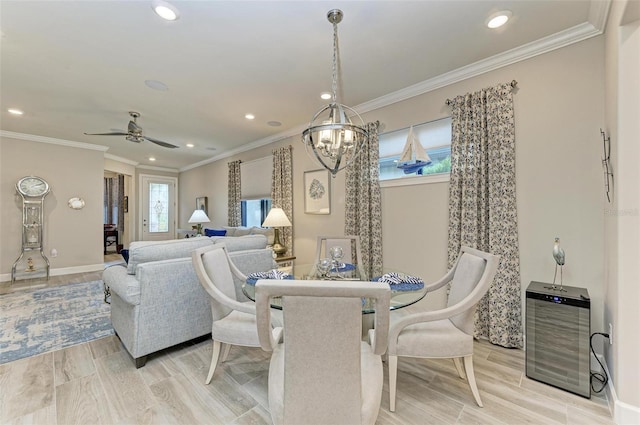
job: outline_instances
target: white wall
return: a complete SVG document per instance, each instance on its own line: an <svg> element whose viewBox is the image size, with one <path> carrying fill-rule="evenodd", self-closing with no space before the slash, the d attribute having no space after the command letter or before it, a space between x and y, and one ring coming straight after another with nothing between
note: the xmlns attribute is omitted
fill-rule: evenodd
<svg viewBox="0 0 640 425"><path fill-rule="evenodd" d="M605 242L606 264L605 325L611 323L613 327L613 345L606 345L606 358L617 397L614 408L614 419L619 423L638 423L640 419L640 368L638 364L640 357L640 332L638 332L640 295L640 266L638 262L640 255L640 174L638 168L640 157L638 142L640 138L640 88L638 75L640 75L640 3L631 1L613 1L608 21L606 37L606 130L612 141L612 158L614 177L613 203L605 204L606 218L605 224L606 238Z"/></svg>
<svg viewBox="0 0 640 425"><path fill-rule="evenodd" d="M52 275L65 273L65 269L77 268L76 272L98 270L103 269L103 172L104 156L103 151L78 148L0 137L0 236L0 276L10 278L11 266L20 253L21 242L22 206L20 197L16 195L15 184L18 179L27 175L36 175L45 179L51 187L51 193L45 198L44 209L45 219L43 233L44 251L50 261ZM85 200L86 206L80 210L74 210L68 207L68 200L73 197L80 197ZM54 247L59 255L53 258L50 253Z"/></svg>
<svg viewBox="0 0 640 425"><path fill-rule="evenodd" d="M389 131L449 115L445 100L467 92L515 79L519 83L514 95L516 126L517 182L522 284L524 290L531 280L551 281L555 264L551 254L554 238L560 237L567 256L564 277L564 284L587 288L592 298L592 330L602 330L603 282L603 192L600 159L599 129L604 123L604 38L598 37L385 107L366 114L365 121L381 120ZM383 188L383 249L385 266L418 274L430 282L446 272L448 183ZM344 234L344 172L332 179L331 216L308 215L303 213L302 180L304 171L320 168L307 155L298 136L286 140L189 171L181 173L181 193L188 198L208 195L210 205L219 205L213 218L215 224L226 224L227 187L226 178L227 162L233 159L252 160L269 154L271 148L287 144L293 145L294 177L294 214L295 254L300 262L311 262L317 235ZM442 302L444 295L438 294L424 301L430 306Z"/></svg>

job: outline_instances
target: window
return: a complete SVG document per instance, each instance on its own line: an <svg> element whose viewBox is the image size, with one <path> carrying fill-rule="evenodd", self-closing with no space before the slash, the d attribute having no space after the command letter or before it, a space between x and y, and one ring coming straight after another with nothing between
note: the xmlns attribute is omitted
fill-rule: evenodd
<svg viewBox="0 0 640 425"><path fill-rule="evenodd" d="M379 161L380 171L380 181L390 181L388 185L422 183L440 181L448 178L451 166L451 117L445 118L413 126L413 132L431 159L431 164L409 174L405 174L404 170L397 168L397 164L405 145L409 132L409 128L387 132L379 135L379 145L380 157Z"/></svg>
<svg viewBox="0 0 640 425"><path fill-rule="evenodd" d="M241 201L241 206L242 226L249 227L261 227L267 215L271 208L271 199L263 198L265 199L247 200Z"/></svg>
<svg viewBox="0 0 640 425"><path fill-rule="evenodd" d="M149 209L148 213L149 219L149 226L148 231L151 233L169 232L169 222L168 218L169 212L169 184L163 183L149 183Z"/></svg>
<svg viewBox="0 0 640 425"><path fill-rule="evenodd" d="M273 163L272 155L241 163L241 192L242 196L241 207L241 225L248 227L261 227L263 222L271 208L271 198L270 200Z"/></svg>

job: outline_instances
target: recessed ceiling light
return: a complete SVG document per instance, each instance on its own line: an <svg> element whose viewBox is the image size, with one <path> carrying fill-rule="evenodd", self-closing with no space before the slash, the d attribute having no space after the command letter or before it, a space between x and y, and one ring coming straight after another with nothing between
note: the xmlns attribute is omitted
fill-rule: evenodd
<svg viewBox="0 0 640 425"><path fill-rule="evenodd" d="M195 145L191 143L187 143L186 146L186 147L191 148L193 148Z"/></svg>
<svg viewBox="0 0 640 425"><path fill-rule="evenodd" d="M323 92L320 97L324 100L328 100L332 98L332 94L327 92Z"/></svg>
<svg viewBox="0 0 640 425"><path fill-rule="evenodd" d="M153 80L145 80L145 85L146 85L150 88L160 91L168 91L168 86L162 82L161 81Z"/></svg>
<svg viewBox="0 0 640 425"><path fill-rule="evenodd" d="M504 10L502 11L496 12L489 16L486 23L487 27L493 29L503 26L510 18L512 16L512 12L508 10Z"/></svg>
<svg viewBox="0 0 640 425"><path fill-rule="evenodd" d="M249 113L245 115L245 118L249 120L251 120L255 119L255 115Z"/></svg>
<svg viewBox="0 0 640 425"><path fill-rule="evenodd" d="M149 161L154 161L157 159L154 157L149 157L149 159L148 157Z"/></svg>
<svg viewBox="0 0 640 425"><path fill-rule="evenodd" d="M278 127L282 125L282 123L278 121L271 121L267 122L268 125L274 127Z"/></svg>
<svg viewBox="0 0 640 425"><path fill-rule="evenodd" d="M152 8L157 15L166 20L171 21L177 20L179 17L179 12L176 7L169 3L165 1L161 0L154 0L152 3Z"/></svg>
<svg viewBox="0 0 640 425"><path fill-rule="evenodd" d="M9 108L8 111L10 113L16 115L23 115L24 112L21 110L13 108Z"/></svg>

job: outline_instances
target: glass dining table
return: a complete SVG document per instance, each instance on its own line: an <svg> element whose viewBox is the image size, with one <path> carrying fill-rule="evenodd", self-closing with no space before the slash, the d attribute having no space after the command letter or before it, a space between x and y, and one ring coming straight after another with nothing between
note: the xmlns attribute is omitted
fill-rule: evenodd
<svg viewBox="0 0 640 425"><path fill-rule="evenodd" d="M361 276L357 267L350 264L345 264L344 267L331 269L325 272L319 271L316 264L302 264L300 265L294 265L290 274L294 279L303 280L357 281L369 281L365 276ZM424 298L427 292L424 285L410 284L399 284L401 285L390 284L391 291L390 304L390 310L396 310L413 304ZM258 279L249 278L242 286L242 291L250 300L255 301L255 284ZM375 312L375 306L373 300L365 298L363 302L362 313L369 314ZM401 277L406 275L396 270L384 269L383 276L390 274ZM272 307L278 309L282 309L280 298L272 298L271 303ZM381 277L375 277L370 280L377 280Z"/></svg>

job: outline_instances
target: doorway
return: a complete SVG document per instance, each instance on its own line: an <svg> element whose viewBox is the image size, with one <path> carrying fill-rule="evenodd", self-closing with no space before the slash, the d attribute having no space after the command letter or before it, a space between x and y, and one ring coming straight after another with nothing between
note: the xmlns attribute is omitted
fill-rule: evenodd
<svg viewBox="0 0 640 425"><path fill-rule="evenodd" d="M173 177L168 177L145 175L140 175L140 186L141 190L140 205L140 232L141 240L146 241L156 241L174 239L176 234L176 218L177 178Z"/></svg>
<svg viewBox="0 0 640 425"><path fill-rule="evenodd" d="M103 246L104 254L112 253L119 253L123 246L123 242L125 229L125 210L124 205L125 193L125 176L119 173L109 172L105 171L104 176L103 191L104 195L103 212L104 237L103 242Z"/></svg>

